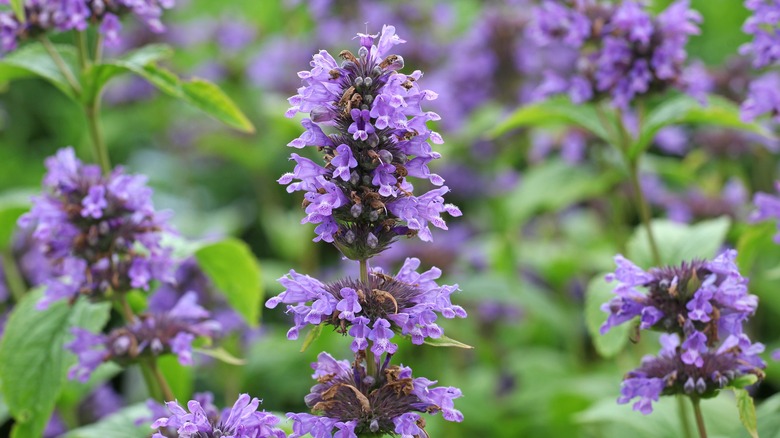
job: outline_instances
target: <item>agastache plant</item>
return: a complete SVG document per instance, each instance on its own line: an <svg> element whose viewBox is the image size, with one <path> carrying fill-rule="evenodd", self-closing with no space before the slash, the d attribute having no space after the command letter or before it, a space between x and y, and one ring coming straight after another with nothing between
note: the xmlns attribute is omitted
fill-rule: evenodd
<svg viewBox="0 0 780 438"><path fill-rule="evenodd" d="M741 275L735 262L737 254L735 250L727 250L711 260L694 260L674 266L656 267L645 271L620 255L614 257L618 269L607 277L607 281L617 283L613 291L617 296L601 308L610 315L601 328L602 335L615 326L639 319L639 330L661 331L661 350L658 356L646 356L640 367L626 374L618 403L627 403L636 398L633 408L645 414L652 413L652 402L657 401L661 395L683 395L689 397L693 403L700 434L705 436L699 400L716 396L719 391L750 375L755 376L754 381L763 380L765 364L758 355L765 350L762 344L752 342L745 332L744 325L757 309L758 298L747 291L748 280Z"/></svg>
<svg viewBox="0 0 780 438"><path fill-rule="evenodd" d="M690 35L698 34L701 15L689 8L689 0L678 0L657 16L652 16L643 2L627 1L611 4L590 0L555 1L545 0L536 10L531 32L540 45L560 43L581 51L573 74L567 78L550 71L540 89L546 94L567 93L576 104L608 96L615 107L626 109L637 96L671 87L686 90L697 85L687 80L683 70L686 57L685 46Z"/></svg>
<svg viewBox="0 0 780 438"><path fill-rule="evenodd" d="M317 223L315 241L331 242L348 258L360 262L360 278L325 283L292 270L278 281L287 289L266 304L271 309L284 302L295 323L287 337L294 340L305 325L331 324L338 333L351 336L354 362L340 361L323 352L313 366L317 383L305 401L315 414L287 414L293 421L294 438L309 433L316 438L387 435L426 436L424 419L418 413L442 411L448 421L462 421L462 415L453 408L453 400L462 394L456 387L430 387L435 382L422 378L413 378L410 368L389 364L399 345L390 340L397 334L410 336L414 345L444 336L436 322L440 314L446 318L465 317L467 312L452 303L449 296L459 288L435 283L442 273L435 268L419 274L420 260L409 258L395 277L368 267L368 259L381 252L402 235L431 241L429 224L442 229L448 228L440 214L461 215L459 208L444 203L443 196L448 190L442 178L430 171L428 164L439 157L428 142L442 143L441 137L425 125L440 118L436 113L423 111L422 104L437 95L420 87L421 72L399 73L404 66L403 57L391 53L393 46L405 42L396 35L394 26L384 26L380 35L358 34L360 45L357 55L345 50L340 53L341 65L324 49L313 57L311 70L298 73L304 85L289 100L292 106L286 114L306 113L309 117L301 121L306 131L288 145L297 148L312 146L324 153L324 166L294 153L295 169L278 180L288 186L288 192L303 191L306 216L301 223ZM423 178L439 187L418 196L407 177Z"/></svg>

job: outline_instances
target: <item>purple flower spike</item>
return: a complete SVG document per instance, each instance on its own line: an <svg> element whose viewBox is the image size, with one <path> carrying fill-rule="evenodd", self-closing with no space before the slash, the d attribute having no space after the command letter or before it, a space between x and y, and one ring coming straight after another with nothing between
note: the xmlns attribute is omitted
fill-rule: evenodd
<svg viewBox="0 0 780 438"><path fill-rule="evenodd" d="M302 123L306 131L289 145L294 147L315 146L321 148L325 156L325 165L312 167L308 162L304 173L301 158L292 154L298 164L295 171L284 175L279 182L288 186L288 192L304 190L305 223L318 223L315 241L334 243L346 257L355 260L365 260L381 252L399 237L419 235L422 240L432 240L428 224L444 229L448 228L440 214L461 215L457 207L444 203L442 197L448 190L440 176L430 171L428 164L441 156L432 150L431 144L443 143L441 136L427 127L427 122L440 120L439 114L423 110L423 105L437 97L436 93L420 88L421 72L399 73L404 64L402 57L388 52L403 41L392 26L384 26L379 37L367 34L358 34L361 44L357 55L345 50L340 55L344 61L341 65L326 51L319 52L311 61L311 70L298 73L303 85L289 101L292 106L286 114L291 117L300 111L309 115ZM440 188L419 196L415 195L411 177L426 179Z"/></svg>
<svg viewBox="0 0 780 438"><path fill-rule="evenodd" d="M19 223L21 227L33 230L32 236L36 244L45 249L45 255L54 267L53 278L48 281L46 293L38 307L45 308L49 303L61 299L72 299L80 295L99 298L108 291L123 293L135 288L147 289L153 280L172 281L172 264L170 250L162 247L162 233L172 231L167 222L168 215L156 212L151 201L152 190L146 186L145 176L127 175L120 167L104 177L98 166L82 164L76 157L72 148L65 148L46 160L47 173L43 179L47 193L33 199L32 210L20 218Z"/></svg>
<svg viewBox="0 0 780 438"><path fill-rule="evenodd" d="M567 92L576 103L609 95L614 106L627 110L633 100L652 91L673 86L701 97L701 90L687 86L684 65L687 56L685 46L690 35L698 34L701 16L690 8L689 0L677 0L656 17L650 15L646 2L624 1L614 5L584 1L571 2L567 5L547 0L535 9L535 19L531 25L531 34L540 45L561 44L579 50L581 55L572 63L572 71L567 78L550 71L534 94L539 97Z"/></svg>

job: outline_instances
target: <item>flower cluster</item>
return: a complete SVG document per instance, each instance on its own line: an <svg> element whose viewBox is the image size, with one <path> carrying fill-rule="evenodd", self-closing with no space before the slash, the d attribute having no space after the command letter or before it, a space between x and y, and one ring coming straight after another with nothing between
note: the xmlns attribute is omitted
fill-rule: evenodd
<svg viewBox="0 0 780 438"><path fill-rule="evenodd" d="M48 282L45 296L38 305L45 309L51 302L61 299L73 299L82 294L98 300L110 291L121 293L136 288L147 289L153 280L170 280L172 264L169 251L161 246L162 232L169 229L166 216L155 211L151 200L152 190L146 186L146 177L139 175L127 175L120 167L105 177L98 166L82 164L76 157L72 148L65 148L46 160L47 173L43 181L49 193L34 198L31 211L20 218L20 227L33 229L33 238L53 265L55 278Z"/></svg>
<svg viewBox="0 0 780 438"><path fill-rule="evenodd" d="M110 45L118 43L121 26L119 17L126 14L133 14L152 31L158 33L164 31L164 27L160 20L163 10L173 8L175 0L24 0L24 20L20 21L12 11L0 11L0 52L8 52L15 49L19 41L30 38L34 38L47 32L62 32L71 30L84 31L91 24L99 24L99 32L104 36L106 43ZM0 4L8 4L9 0L0 0Z"/></svg>
<svg viewBox="0 0 780 438"><path fill-rule="evenodd" d="M199 336L213 338L218 334L221 328L219 324L211 319L208 311L196 303L195 293L187 293L167 312L144 314L126 326L112 330L108 335L96 334L80 328L73 328L75 339L65 346L78 357L78 362L69 371L69 378L84 382L88 380L92 372L102 363L110 360L123 365L135 362L141 357L148 356L154 357L168 353L176 354L180 363L184 365L192 365L192 342Z"/></svg>
<svg viewBox="0 0 780 438"><path fill-rule="evenodd" d="M664 89L671 86L686 90L695 85L686 83L683 65L687 57L685 46L690 35L700 33L697 24L702 18L697 12L689 9L689 0L678 0L657 16L651 16L642 3L635 1L625 1L618 4L608 4L591 0L561 2L546 0L536 8L531 30L539 44L561 43L580 50L574 74L566 77L550 72L540 87L547 94L568 93L576 104L608 95L616 107L626 109L636 96Z"/></svg>
<svg viewBox="0 0 780 438"><path fill-rule="evenodd" d="M740 49L740 53L752 57L753 67L760 68L777 65L780 60L780 34L778 30L780 26L780 5L776 1L760 0L744 0L745 7L753 12L743 25L743 31L753 37L752 41L743 45ZM780 75L776 72L768 72L751 82L749 87L747 99L742 103L741 110L742 118L746 121L751 121L762 115L767 114L773 117L775 121L780 120L780 95L776 89L780 83Z"/></svg>
<svg viewBox="0 0 780 438"><path fill-rule="evenodd" d="M756 312L758 298L748 292L746 278L742 277L735 263L736 251L727 250L710 261L696 260L671 267L655 268L645 271L618 254L615 260L618 267L615 273L607 276L607 280L618 282L614 290L617 296L601 308L610 315L600 330L603 334L613 327L639 317L639 328L667 332L662 337L663 349L658 357L646 357L639 368L629 373L624 381L620 403L626 403L636 397L641 398L633 407L645 414L652 412L651 401L657 400L660 395L683 394L701 398L710 396L743 374L754 374L762 378L764 364L757 355L764 350L763 345L751 342L743 330L743 323Z"/></svg>
<svg viewBox="0 0 780 438"><path fill-rule="evenodd" d="M311 365L315 371L312 376L318 382L305 399L307 406L322 415L303 414L287 414L293 421L293 433L290 437L295 438L310 434L315 438L326 438L337 437L350 438L370 434L380 436L387 434L406 436L426 436L424 419L417 413L434 413L441 412L445 420L461 422L463 418L462 414L454 408L453 400L463 395L459 389L452 387L431 387L437 382L422 378L414 378L409 367L389 365L387 360L375 375L369 375L362 363L358 360L351 364L345 360L337 360L326 353L320 353L317 361Z"/></svg>
<svg viewBox="0 0 780 438"><path fill-rule="evenodd" d="M377 271L370 273L368 285L359 280L347 279L325 284L314 278L291 271L279 280L286 290L266 303L269 308L274 308L280 303L286 303L289 312L294 315L294 326L288 333L288 339L297 339L299 330L308 324L317 325L324 323L334 325L339 333L348 334L353 338L352 349L355 353L366 348L369 340L373 341L372 351L377 355L396 352L398 346L390 341L395 332L410 336L414 344L422 344L426 338L440 338L444 331L435 323L440 312L445 318L466 317L465 309L451 303L450 295L458 289L457 285L438 285L435 281L442 273L436 267L423 273L417 273L421 260L409 257L395 278Z"/></svg>
<svg viewBox="0 0 780 438"><path fill-rule="evenodd" d="M151 438L182 437L192 437L215 438L229 437L236 438L286 438L285 432L275 426L280 422L277 417L265 411L257 411L261 401L246 394L241 394L231 409L224 409L221 413L213 403L213 396L209 393L195 394L194 400L187 402L187 410L174 401L167 402L166 405L170 413L155 420L151 427L158 430Z"/></svg>
<svg viewBox="0 0 780 438"><path fill-rule="evenodd" d="M750 220L756 222L772 219L775 220L780 219L780 197L762 192L755 193L754 200L757 210L751 215ZM778 222L778 234L775 235L774 240L776 243L780 244L780 222ZM780 192L780 180L776 184L776 189Z"/></svg>
<svg viewBox="0 0 780 438"><path fill-rule="evenodd" d="M440 118L436 113L422 111L423 101L435 99L437 94L420 88L418 81L423 75L419 70L408 75L397 72L404 66L403 57L389 53L394 45L404 42L395 33L395 27L384 26L378 44L374 45L376 35L359 34L361 45L357 56L346 50L339 54L345 60L340 66L326 50L312 57L312 70L298 73L304 82L297 94L289 99L292 106L286 114L291 117L300 112L310 115L302 123L306 131L288 145L297 148L314 145L324 152L325 166L294 153L291 158L297 163L293 172L282 176L278 182L288 185L288 192L305 191L304 207L307 215L301 223L317 223L315 241L333 242L348 257L355 260L366 259L380 252L399 236L416 234L423 240L431 240L429 224L446 230L446 224L440 215L445 212L457 217L461 214L457 207L444 203L443 196L448 190L442 178L430 171L427 164L441 156L432 150L429 142L442 143L441 137L425 125ZM413 194L414 189L407 176L424 178L439 187L419 196ZM328 135L323 128L333 131Z"/></svg>

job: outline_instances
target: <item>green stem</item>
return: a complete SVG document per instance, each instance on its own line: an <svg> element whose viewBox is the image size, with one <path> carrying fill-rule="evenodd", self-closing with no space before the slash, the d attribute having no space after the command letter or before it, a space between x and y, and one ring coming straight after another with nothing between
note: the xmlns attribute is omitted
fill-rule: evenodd
<svg viewBox="0 0 780 438"><path fill-rule="evenodd" d="M643 224L646 230L651 251L655 265L661 267L662 261L651 224L652 219L649 206L643 193L639 180L639 174L638 170L639 166L638 159L633 159L627 158L629 161L629 170L632 189L635 193L637 206Z"/></svg>
<svg viewBox="0 0 780 438"><path fill-rule="evenodd" d="M96 97L94 101L84 107L89 127L90 135L92 142L92 148L95 161L99 163L104 173L108 174L111 170L111 166L106 144L105 144L99 121L100 106L99 97Z"/></svg>
<svg viewBox="0 0 780 438"><path fill-rule="evenodd" d="M157 366L156 358L154 356L141 360L139 363L145 383L150 394L155 399L162 402L175 400L175 397L169 385ZM134 321L136 317L129 304L124 293L116 293L115 298L120 311L126 323L130 323Z"/></svg>
<svg viewBox="0 0 780 438"><path fill-rule="evenodd" d="M685 438L692 438L693 436L691 430L691 424L688 412L686 408L684 400L684 396L678 395L674 397L677 399L679 417L680 417Z"/></svg>
<svg viewBox="0 0 780 438"><path fill-rule="evenodd" d="M372 342L368 341L368 346L365 351L366 357L366 371L369 376L376 376L376 359L372 351L371 352ZM368 260L360 260L360 280L367 288L370 287L368 269ZM367 294L369 291L366 291Z"/></svg>
<svg viewBox="0 0 780 438"><path fill-rule="evenodd" d="M706 428L700 406L700 399L691 397L691 401L693 405L697 425L700 438L707 438Z"/></svg>
<svg viewBox="0 0 780 438"><path fill-rule="evenodd" d="M81 87L72 72L63 59L54 47L50 40L44 35L40 37L40 41L47 52L57 67L71 87L75 95L80 95L82 91Z"/></svg>
<svg viewBox="0 0 780 438"><path fill-rule="evenodd" d="M24 280L19 270L11 250L8 250L3 253L1 258L3 269L9 289L16 302L19 302L27 290Z"/></svg>
<svg viewBox="0 0 780 438"><path fill-rule="evenodd" d="M98 33L95 46L94 53L94 61L95 65L100 64L102 57L104 41L104 36L102 33Z"/></svg>
<svg viewBox="0 0 780 438"><path fill-rule="evenodd" d="M75 31L76 45L78 53L79 61L82 70L86 70L89 64L89 55L86 38L85 32L81 31Z"/></svg>

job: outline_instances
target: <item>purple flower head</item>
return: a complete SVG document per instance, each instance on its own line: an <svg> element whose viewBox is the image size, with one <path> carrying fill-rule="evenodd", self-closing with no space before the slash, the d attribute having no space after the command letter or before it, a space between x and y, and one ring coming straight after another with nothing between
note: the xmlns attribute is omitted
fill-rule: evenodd
<svg viewBox="0 0 780 438"><path fill-rule="evenodd" d="M758 303L757 296L749 294L747 286L748 280L741 276L735 263L736 251L727 250L710 261L698 260L661 268L652 268L648 271L644 271L620 255L615 258L618 268L615 273L607 276L607 281L617 281L614 291L617 296L601 307L610 315L601 328L602 335L615 326L640 317L640 328L658 330L682 334L690 332L709 335L703 339L693 333L687 342L702 341L709 339L718 339L742 333L742 322L754 314ZM696 342L691 348L685 347L692 361L698 360L695 351L701 351L701 342Z"/></svg>
<svg viewBox="0 0 780 438"><path fill-rule="evenodd" d="M32 210L20 218L19 223L23 228L31 229L34 242L41 247L54 268L53 279L48 281L46 294L39 304L42 309L57 299L73 299L79 295L85 295L98 300L107 291L126 292L133 288L148 289L153 280L167 281L171 279L172 263L169 250L161 245L163 231L171 231L167 223L167 215L156 212L151 201L152 190L146 186L146 178L139 175L127 175L120 167L104 177L96 165L83 165L76 157L72 148L65 148L45 161L48 171L43 180L47 193L33 199Z"/></svg>
<svg viewBox="0 0 780 438"><path fill-rule="evenodd" d="M776 220L780 219L780 197L761 192L755 194L753 201L757 210L751 214L750 219L753 222L763 221L772 219ZM778 222L778 233L774 237L774 242L780 244L780 222ZM780 192L780 182L776 182L776 189Z"/></svg>
<svg viewBox="0 0 780 438"><path fill-rule="evenodd" d="M292 106L286 114L291 117L300 112L309 115L302 123L306 130L300 137L288 144L293 147L315 146L324 151L325 166L315 164L292 154L298 164L294 172L284 175L278 182L288 185L288 191L304 191L304 205L307 215L302 222L318 224L316 241L332 242L349 258L356 260L366 259L379 253L400 236L418 236L424 240L430 240L429 224L446 230L446 224L440 215L445 212L453 216L461 215L457 207L444 203L442 196L448 189L442 186L445 181L428 167L430 162L440 157L430 145L443 143L441 136L427 126L428 122L440 120L438 114L422 109L426 102L436 99L437 93L420 88L421 72L399 73L404 65L403 58L390 52L402 42L393 26L384 26L379 35L359 34L360 46L357 55L345 50L340 53L341 64L326 51L321 51L312 58L310 71L299 72L303 85L289 101ZM409 177L425 179L439 188L417 197Z"/></svg>
<svg viewBox="0 0 780 438"><path fill-rule="evenodd" d="M754 13L745 21L742 29L746 33L753 36L753 40L740 48L740 52L745 55L752 55L754 68L761 68L772 64L776 64L780 58L780 34L777 30L780 26L780 5L776 1L762 0L745 0L745 7Z"/></svg>
<svg viewBox="0 0 780 438"><path fill-rule="evenodd" d="M348 334L354 338L353 347L354 352L365 349L367 339L373 341L375 354L379 355L383 353L394 354L398 346L390 341L394 333L410 336L414 344L422 344L426 338L438 338L444 333L436 322L440 314L446 318L465 317L466 313L462 307L451 304L450 295L459 289L456 285L438 285L436 281L442 273L437 268L421 273L416 272L421 262L417 259L409 258L395 277L388 276L377 270L369 274L369 284L349 278L326 284L311 277L292 272L278 280L287 290L267 302L266 307L274 308L281 303L287 304L288 313L293 315L295 325L288 333L288 339L296 339L300 329L309 324L316 325L323 323L332 324L341 334Z"/></svg>
<svg viewBox="0 0 780 438"><path fill-rule="evenodd" d="M79 0L26 0L24 5L25 23L20 22L12 12L0 12L0 52L8 52L15 49L19 41L34 37L48 32L85 31L90 24L97 24L99 32L104 36L107 45L114 46L119 45L119 33L121 29L120 16L133 14L153 32L159 33L165 30L160 20L163 10L173 8L174 0L117 0L113 1Z"/></svg>
<svg viewBox="0 0 780 438"><path fill-rule="evenodd" d="M426 436L425 423L420 414L441 412L445 420L459 422L464 418L454 407L453 400L461 396L460 390L453 387L432 387L437 382L422 378L414 378L409 367L389 365L388 360L378 368L375 375L368 375L366 367L360 362L337 361L327 353L320 353L317 361L311 365L315 372L312 377L318 382L304 400L315 415L304 413L287 413L288 417L293 421L293 438L301 437L308 433L315 438L355 437L370 434L386 434L408 436Z"/></svg>
<svg viewBox="0 0 780 438"><path fill-rule="evenodd" d="M681 345L679 336L675 333L661 336L662 349L658 356L645 356L640 367L627 373L622 384L620 397L617 403L624 404L638 397L632 408L646 415L652 412L652 402L658 401L660 396L680 394L700 398L709 398L738 378L752 374L763 380L765 363L757 356L764 350L763 345L751 342L746 335L729 335L716 347L701 344L702 333L695 332ZM686 347L686 343L696 345L695 361Z"/></svg>
<svg viewBox="0 0 780 438"><path fill-rule="evenodd" d="M221 412L212 403L213 396L206 394L187 402L187 410L174 401L168 401L166 405L170 414L156 419L152 424L152 429L158 430L152 438L181 437L193 437L216 438L226 437L239 438L285 438L286 434L280 429L276 427L280 420L272 414L265 411L257 411L261 401L257 398L252 398L247 394L241 394L231 409L225 409Z"/></svg>
<svg viewBox="0 0 780 438"><path fill-rule="evenodd" d="M168 353L177 355L179 362L184 365L192 365L192 342L199 336L210 338L216 337L221 329L220 324L210 318L210 313L197 304L195 292L183 295L174 306L165 312L144 314L126 326L113 330L108 334L94 334L79 328L72 329L76 338L65 347L78 356L78 363L71 368L68 375L70 379L77 379L83 382L87 381L94 370L102 363L110 360L123 365L132 363L145 356L157 356Z"/></svg>
<svg viewBox="0 0 780 438"><path fill-rule="evenodd" d="M769 72L757 78L750 83L747 97L740 107L741 116L744 121L748 122L752 121L761 116L766 115L770 116L775 121L780 121L780 80L780 73L774 72Z"/></svg>
<svg viewBox="0 0 780 438"><path fill-rule="evenodd" d="M673 86L701 96L702 90L688 83L683 67L687 57L685 46L690 35L699 34L700 15L689 8L689 0L678 0L657 16L651 16L644 2L626 1L613 5L596 2L575 2L569 5L547 1L535 9L535 19L531 34L541 44L561 43L580 50L579 58L572 63L573 69L566 77L551 72L534 94L538 97L566 92L578 103L595 98L609 97L615 107L627 109L636 97Z"/></svg>

